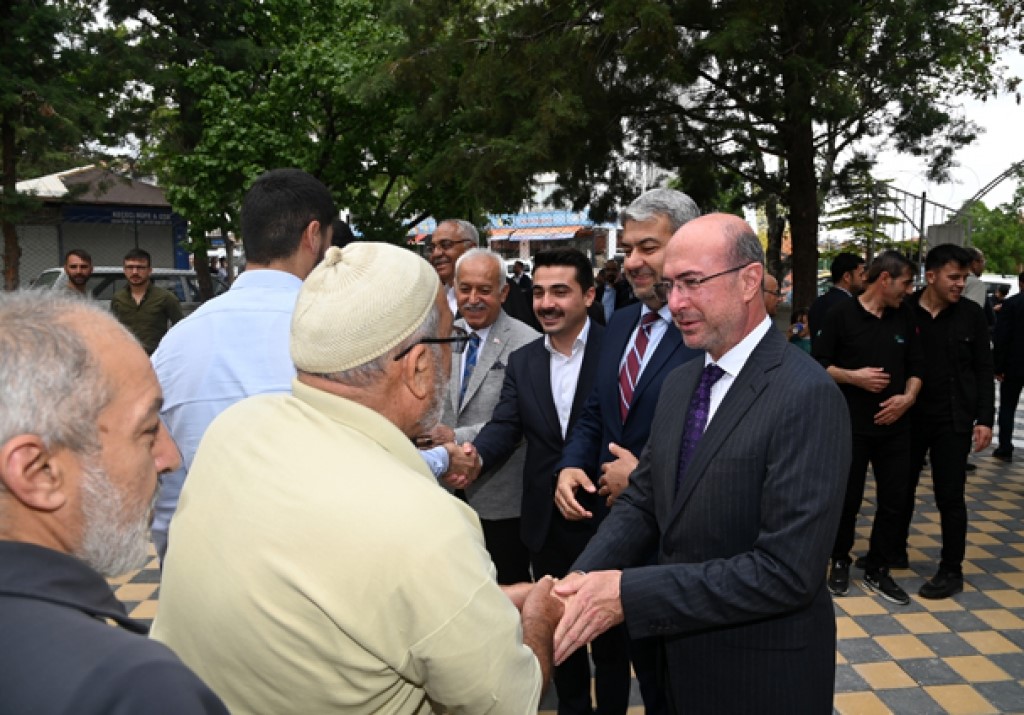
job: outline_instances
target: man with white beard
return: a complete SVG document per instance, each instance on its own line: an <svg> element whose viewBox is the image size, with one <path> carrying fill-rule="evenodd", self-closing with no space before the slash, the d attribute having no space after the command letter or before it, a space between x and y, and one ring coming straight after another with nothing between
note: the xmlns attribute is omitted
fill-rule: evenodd
<svg viewBox="0 0 1024 715"><path fill-rule="evenodd" d="M381 713L417 715L431 712L534 713L551 669L552 638L562 605L551 596L552 579L500 589L473 509L440 489L412 441L438 422L453 353L464 349L469 336L456 329L438 276L428 263L408 250L387 244L355 242L342 249L332 247L301 288L293 315L289 349L298 374L289 393L253 396L229 408L213 422L199 447L171 524L154 637L166 643L208 680L233 713Z"/></svg>
<svg viewBox="0 0 1024 715"><path fill-rule="evenodd" d="M178 466L178 451L159 419L162 392L142 347L107 311L60 292L19 291L0 295L0 635L0 710L15 713L227 713L218 698L165 647L143 637L146 626L130 619L102 577L115 577L143 566L147 555L147 535L159 473Z"/></svg>

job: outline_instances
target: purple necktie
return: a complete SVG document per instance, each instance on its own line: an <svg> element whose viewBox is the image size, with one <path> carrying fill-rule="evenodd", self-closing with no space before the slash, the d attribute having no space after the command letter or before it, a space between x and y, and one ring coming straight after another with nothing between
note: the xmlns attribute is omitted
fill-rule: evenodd
<svg viewBox="0 0 1024 715"><path fill-rule="evenodd" d="M677 492L682 483L689 462L705 430L708 419L712 386L723 376L724 370L713 363L706 365L702 373L700 381L690 401L684 424L683 434L680 449L676 488Z"/></svg>

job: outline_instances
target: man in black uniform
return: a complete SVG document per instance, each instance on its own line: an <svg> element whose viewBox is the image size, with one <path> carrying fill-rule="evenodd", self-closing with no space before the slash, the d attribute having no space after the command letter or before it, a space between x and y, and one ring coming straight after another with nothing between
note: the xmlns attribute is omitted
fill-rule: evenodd
<svg viewBox="0 0 1024 715"><path fill-rule="evenodd" d="M831 308L849 299L862 290L864 286L865 261L861 256L850 253L839 253L832 262L830 269L833 286L829 291L815 299L810 307L808 315L808 326L813 346L816 336L823 326L825 317Z"/></svg>
<svg viewBox="0 0 1024 715"><path fill-rule="evenodd" d="M912 313L902 300L913 289L914 264L896 251L886 251L875 258L869 269L863 294L830 310L812 348L813 354L839 384L850 410L853 438L852 459L840 523L833 548L828 586L833 595L846 595L849 584L850 553L854 542L857 515L862 502L868 462L872 466L877 487L877 507L864 566L864 584L885 599L901 605L909 604L909 595L889 576L889 567L904 562L901 516L909 489L910 449L910 410L920 390L923 358Z"/></svg>
<svg viewBox="0 0 1024 715"><path fill-rule="evenodd" d="M904 545L913 514L915 492L925 457L929 453L935 497L941 520L942 540L941 560L936 575L922 586L918 594L925 598L945 598L963 591L962 561L965 553L967 512L964 498L967 454L973 440L975 452L986 448L991 441L994 413L993 366L984 311L972 301L961 299L971 258L967 250L952 244L942 244L929 251L925 262L927 287L909 299L918 327L925 359L922 389L912 411L912 423L910 487L902 516Z"/></svg>

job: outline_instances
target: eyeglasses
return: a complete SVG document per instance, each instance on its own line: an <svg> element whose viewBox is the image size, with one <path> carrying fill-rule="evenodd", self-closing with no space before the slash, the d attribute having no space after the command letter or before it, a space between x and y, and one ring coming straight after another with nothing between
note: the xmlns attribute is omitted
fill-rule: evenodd
<svg viewBox="0 0 1024 715"><path fill-rule="evenodd" d="M771 291L767 289L763 289L763 293L774 296L781 299L784 295L782 290Z"/></svg>
<svg viewBox="0 0 1024 715"><path fill-rule="evenodd" d="M449 343L452 345L451 349L454 354L459 354L463 353L470 338L469 332L459 327L453 327L451 337L432 337L422 338L404 349L394 357L394 361L398 361L405 357L417 344L442 344Z"/></svg>
<svg viewBox="0 0 1024 715"><path fill-rule="evenodd" d="M429 241L424 244L425 249L428 253L432 252L436 249L440 249L442 251L450 251L456 244L465 243L471 243L470 239L452 240L443 239L438 241Z"/></svg>
<svg viewBox="0 0 1024 715"><path fill-rule="evenodd" d="M733 267L723 271L707 276L699 278L691 277L684 277L678 278L673 281L665 280L656 285L659 299L666 301L673 291L677 291L681 294L691 294L698 291L704 284L713 279L732 273L736 272L752 264L751 262Z"/></svg>

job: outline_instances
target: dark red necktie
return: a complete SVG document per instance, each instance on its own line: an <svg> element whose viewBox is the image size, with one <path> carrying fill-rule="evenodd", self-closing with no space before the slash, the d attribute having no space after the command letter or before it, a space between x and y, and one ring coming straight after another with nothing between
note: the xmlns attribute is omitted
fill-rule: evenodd
<svg viewBox="0 0 1024 715"><path fill-rule="evenodd" d="M650 311L642 319L619 375L620 413L623 424L626 420L636 385L640 377L642 361L649 343L652 326L661 316L656 312Z"/></svg>

